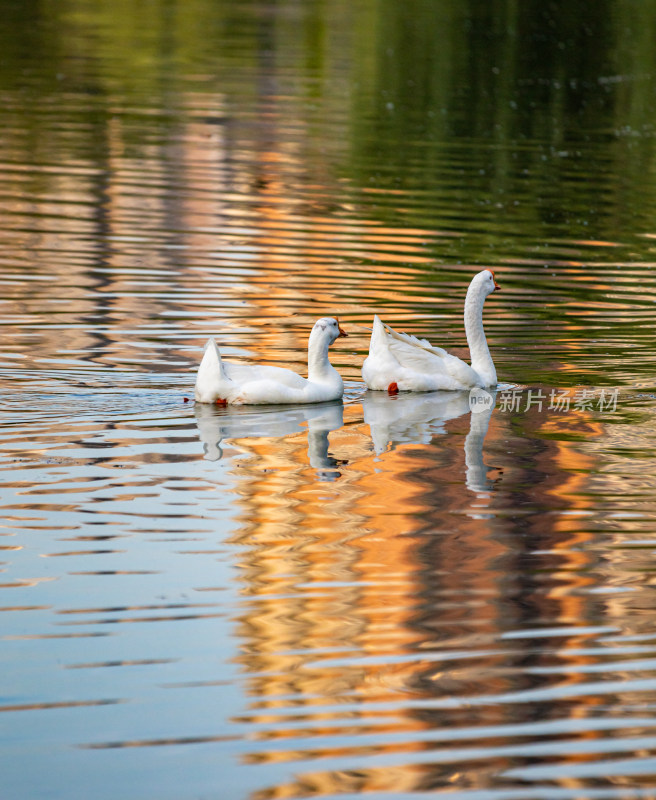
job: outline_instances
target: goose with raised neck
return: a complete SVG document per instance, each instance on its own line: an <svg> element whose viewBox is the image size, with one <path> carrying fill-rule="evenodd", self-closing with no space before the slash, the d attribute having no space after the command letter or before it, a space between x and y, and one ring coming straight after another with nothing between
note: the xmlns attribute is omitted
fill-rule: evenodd
<svg viewBox="0 0 656 800"><path fill-rule="evenodd" d="M485 300L489 294L500 288L491 269L485 269L474 276L467 291L464 313L465 330L471 357L471 365L424 339L396 331L375 316L370 344L369 354L362 367L363 379L369 389L387 391L391 394L401 391L430 391L445 390L454 391L479 387L494 387L497 383L497 375L487 342L483 325L482 317Z"/></svg>

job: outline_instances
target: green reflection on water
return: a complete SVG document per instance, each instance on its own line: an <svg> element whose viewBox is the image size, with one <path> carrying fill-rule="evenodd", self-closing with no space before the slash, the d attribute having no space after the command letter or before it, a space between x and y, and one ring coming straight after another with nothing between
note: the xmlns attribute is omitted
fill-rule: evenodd
<svg viewBox="0 0 656 800"><path fill-rule="evenodd" d="M220 131L221 163L241 165L232 185L214 187L217 192L231 191L247 171L252 195L268 183L260 160L293 152L299 163L288 171L293 195L317 183L324 194L310 203L332 217L373 220L382 227L423 232L425 261L416 268L421 277L394 287L393 297L406 296L406 308L416 317L427 310L425 296L453 295L453 281L464 282L462 264L504 267L505 306L490 332L494 345L513 344L523 369L507 364L502 373L509 381L559 383L562 362L584 382L601 382L629 344L649 348L653 298L640 292L652 267L655 205L653 109L656 91L655 3L477 3L377 0L310 4L155 0L151 2L4 2L0 6L12 29L0 59L0 88L5 98L4 146L12 160L37 166L79 163L96 171L90 182L102 216L115 152L138 163L156 149L164 192L174 194L180 179L169 150L180 145L182 125L195 119ZM529 338L567 340L566 354L557 345L534 367L529 342L516 325L521 318ZM35 171L26 182L36 196L58 192L56 174ZM376 264L376 253L338 262L338 268ZM353 299L365 319L387 302ZM418 332L443 336L441 326L418 321ZM617 285L623 268L638 261L645 266ZM455 347L464 345L457 311L458 331ZM175 226L176 209L164 225ZM614 382L628 380L621 370ZM645 315L630 312L643 305Z"/></svg>

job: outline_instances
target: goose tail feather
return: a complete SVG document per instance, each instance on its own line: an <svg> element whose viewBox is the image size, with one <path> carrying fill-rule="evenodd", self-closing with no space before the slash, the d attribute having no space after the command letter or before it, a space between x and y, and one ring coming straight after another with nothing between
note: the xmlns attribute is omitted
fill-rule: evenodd
<svg viewBox="0 0 656 800"><path fill-rule="evenodd" d="M229 380L222 361L219 349L213 337L210 337L205 347L204 354L198 369L195 390L195 399L199 402L216 402L218 398L225 398L224 386Z"/></svg>
<svg viewBox="0 0 656 800"><path fill-rule="evenodd" d="M227 378L219 349L214 338L210 337L205 346L203 358L199 367L199 376L203 373L217 374L223 379Z"/></svg>
<svg viewBox="0 0 656 800"><path fill-rule="evenodd" d="M385 327L377 314L374 317L369 350L370 354L380 352L389 352L389 346Z"/></svg>

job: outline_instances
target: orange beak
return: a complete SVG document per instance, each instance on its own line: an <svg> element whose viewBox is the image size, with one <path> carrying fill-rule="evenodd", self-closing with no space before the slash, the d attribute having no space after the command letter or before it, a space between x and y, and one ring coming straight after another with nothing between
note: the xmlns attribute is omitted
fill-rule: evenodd
<svg viewBox="0 0 656 800"><path fill-rule="evenodd" d="M495 289L495 291L497 291L501 290L501 288L496 281L495 275L493 271L491 270L489 270L491 273L493 277Z"/></svg>
<svg viewBox="0 0 656 800"><path fill-rule="evenodd" d="M338 318L334 318L337 320L339 333L337 338L342 337L348 337L348 334L342 329Z"/></svg>

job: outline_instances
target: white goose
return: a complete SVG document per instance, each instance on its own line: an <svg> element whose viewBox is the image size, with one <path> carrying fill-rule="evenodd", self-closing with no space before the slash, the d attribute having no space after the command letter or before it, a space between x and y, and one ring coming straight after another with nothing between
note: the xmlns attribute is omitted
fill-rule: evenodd
<svg viewBox="0 0 656 800"><path fill-rule="evenodd" d="M471 282L465 299L464 320L466 334L471 356L471 366L459 358L438 347L434 347L426 340L395 331L375 316L371 338L369 353L362 367L362 376L368 388L374 390L386 390L392 394L401 391L461 390L476 387L492 387L497 385L496 371L488 347L482 321L483 308L486 297L494 291L500 289L491 270L486 269L475 275Z"/></svg>
<svg viewBox="0 0 656 800"><path fill-rule="evenodd" d="M308 346L308 375L307 379L288 369L273 366L237 364L223 361L214 338L209 339L198 371L195 388L195 398L196 402L241 405L320 403L343 397L343 380L328 360L328 348L339 336L348 336L341 328L337 319L325 317L318 320L311 331Z"/></svg>

